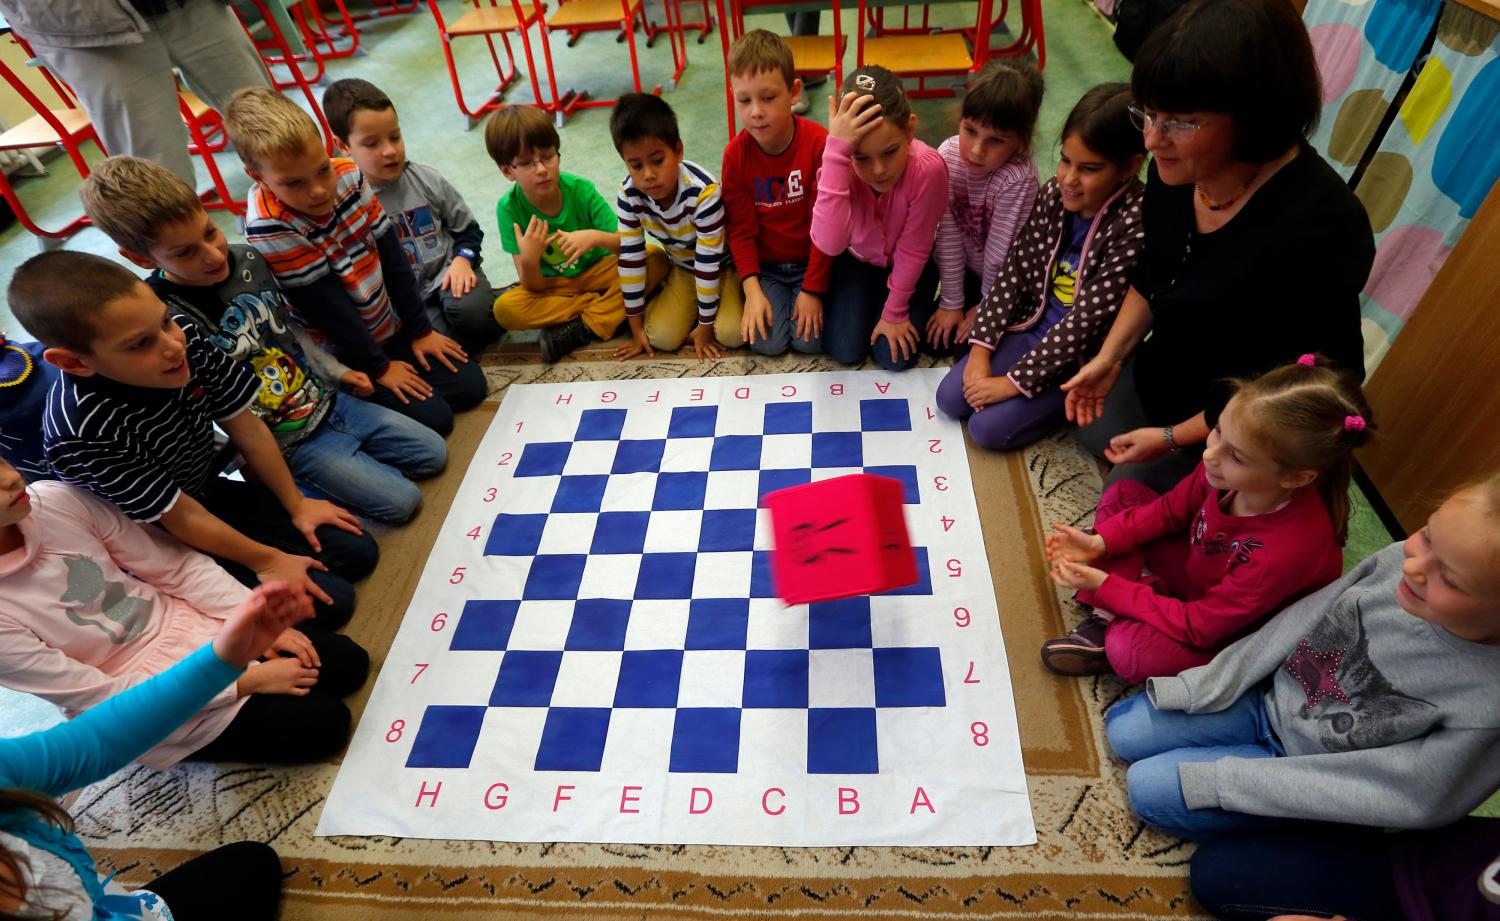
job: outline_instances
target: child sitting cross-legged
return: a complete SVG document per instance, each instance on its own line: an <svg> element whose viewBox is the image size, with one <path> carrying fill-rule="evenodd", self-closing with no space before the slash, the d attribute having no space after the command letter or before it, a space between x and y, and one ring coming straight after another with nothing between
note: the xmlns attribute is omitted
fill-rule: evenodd
<svg viewBox="0 0 1500 921"><path fill-rule="evenodd" d="M230 243L210 219L193 190L171 172L139 157L111 157L97 166L80 190L89 218L119 245L121 254L138 266L153 270L146 282L173 312L189 317L208 340L255 371L261 388L251 408L273 432L295 480L304 489L377 521L399 524L413 517L422 495L410 478L425 478L441 472L447 460L443 438L415 420L365 400L374 389L368 375L348 368L318 345L288 311L268 264L251 246ZM339 393L340 383L353 392Z"/></svg>
<svg viewBox="0 0 1500 921"><path fill-rule="evenodd" d="M619 359L677 349L690 335L697 358L719 358L721 345L733 348L742 344L741 328L742 310L740 286L732 270L724 265L725 214L717 181L709 171L686 159L675 113L667 102L655 95L636 93L622 95L610 117L612 141L630 173L620 187L616 204L621 236L619 272L632 341L615 351ZM673 265L660 291L651 295L648 240L663 246Z"/></svg>
<svg viewBox="0 0 1500 921"><path fill-rule="evenodd" d="M1201 465L1163 497L1136 481L1118 480L1101 497L1092 534L1059 523L1047 543L1056 582L1079 590L1079 600L1095 609L1069 636L1043 643L1042 660L1053 671L1074 676L1111 671L1134 683L1206 663L1223 647L1255 629L1280 607L1332 582L1340 575L1349 514L1348 490L1354 452L1370 435L1370 412L1356 380L1307 356L1252 381L1241 382L1212 430Z"/></svg>
<svg viewBox="0 0 1500 921"><path fill-rule="evenodd" d="M445 437L453 428L453 412L477 405L488 392L483 373L456 341L432 328L411 264L403 251L398 232L351 160L330 160L315 122L289 99L267 88L248 88L234 95L225 114L226 132L255 184L248 198L246 240L265 257L298 318L326 343L342 362L370 376L377 388L371 400L412 417Z"/></svg>
<svg viewBox="0 0 1500 921"><path fill-rule="evenodd" d="M352 616L355 594L350 582L366 576L375 566L379 548L352 513L324 500L307 498L298 490L273 434L250 408L260 392L260 377L209 342L191 320L175 318L152 290L124 267L92 254L61 250L32 257L13 273L8 294L11 311L45 348L42 356L64 372L49 391L42 426L43 446L56 477L108 500L137 522L157 522L185 543L214 557L245 585L274 580L303 585L315 599L319 626L335 630ZM217 422L244 458L246 471L256 483L216 476L214 427Z"/></svg>
<svg viewBox="0 0 1500 921"><path fill-rule="evenodd" d="M497 217L503 249L512 254L520 283L500 295L492 306L496 320L508 330L539 329L542 360L553 363L585 344L612 339L626 315L617 255L621 246L615 211L589 180L561 171L561 142L551 116L535 106L517 105L501 108L490 116L485 129L486 148L503 175L514 184L497 203ZM660 249L647 251L646 288L653 289L667 273L667 258Z"/></svg>
<svg viewBox="0 0 1500 921"><path fill-rule="evenodd" d="M1464 818L1500 785L1500 713L1494 694L1500 679L1500 473L1455 492L1406 542L1391 545L1358 565L1335 584L1302 599L1203 665L1176 676L1151 678L1145 692L1116 705L1105 714L1105 732L1115 754L1130 764L1126 777L1131 805L1144 822L1181 837L1200 838L1279 826L1319 834L1319 822L1402 829L1437 828ZM1389 866L1371 865L1368 873L1391 873Z"/></svg>

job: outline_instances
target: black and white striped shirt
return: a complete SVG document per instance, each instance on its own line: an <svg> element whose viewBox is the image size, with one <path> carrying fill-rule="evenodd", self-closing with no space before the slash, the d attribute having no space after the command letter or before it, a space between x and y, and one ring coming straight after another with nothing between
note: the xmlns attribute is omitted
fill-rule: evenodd
<svg viewBox="0 0 1500 921"><path fill-rule="evenodd" d="M171 509L182 493L197 494L213 473L210 464L214 450L213 422L230 418L249 408L259 389L259 380L246 364L234 360L203 338L191 321L178 318L187 338L187 362L193 376L183 388L165 389L130 386L97 375L85 377L64 373L48 392L43 423L44 448L58 479L85 488L113 504L135 521L152 522Z"/></svg>

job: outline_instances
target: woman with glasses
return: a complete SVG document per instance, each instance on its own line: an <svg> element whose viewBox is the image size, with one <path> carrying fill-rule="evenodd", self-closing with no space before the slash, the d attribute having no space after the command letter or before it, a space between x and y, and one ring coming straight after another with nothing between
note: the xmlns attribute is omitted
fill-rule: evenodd
<svg viewBox="0 0 1500 921"><path fill-rule="evenodd" d="M1373 235L1364 208L1347 185L1304 140L1322 109L1320 81L1307 31L1287 0L1195 0L1154 32L1135 58L1132 117L1152 157L1142 209L1146 240L1127 295L1099 353L1065 383L1067 417L1079 424L1085 445L1117 465L1108 480L1137 479L1163 492L1192 471L1227 396L1224 379L1255 376L1307 353L1319 353L1362 376L1363 354L1358 296L1373 263Z"/></svg>

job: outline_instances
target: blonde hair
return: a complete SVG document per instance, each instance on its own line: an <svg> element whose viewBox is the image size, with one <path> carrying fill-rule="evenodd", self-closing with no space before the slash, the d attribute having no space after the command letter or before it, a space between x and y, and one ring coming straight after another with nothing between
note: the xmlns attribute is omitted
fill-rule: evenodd
<svg viewBox="0 0 1500 921"><path fill-rule="evenodd" d="M311 144L322 145L323 141L319 128L310 116L289 99L278 92L262 87L250 87L236 92L226 108L224 120L226 132L242 161L249 167L258 168L267 158L277 155L297 155L305 153Z"/></svg>
<svg viewBox="0 0 1500 921"><path fill-rule="evenodd" d="M1346 543L1350 513L1349 493L1354 451L1368 442L1374 430L1373 416L1356 377L1335 369L1322 357L1306 356L1297 363L1279 367L1253 380L1232 381L1235 402L1252 439L1266 448L1276 463L1287 469L1317 471L1317 485L1329 512L1340 546Z"/></svg>
<svg viewBox="0 0 1500 921"><path fill-rule="evenodd" d="M728 74L730 78L772 72L780 72L789 90L796 79L794 60L791 48L782 37L764 29L755 29L747 32L733 42L729 50L728 63Z"/></svg>
<svg viewBox="0 0 1500 921"><path fill-rule="evenodd" d="M138 255L148 255L162 227L183 221L203 212L203 206L192 188L174 173L151 161L132 156L111 156L100 162L81 186L80 195L86 213L92 222L119 246Z"/></svg>

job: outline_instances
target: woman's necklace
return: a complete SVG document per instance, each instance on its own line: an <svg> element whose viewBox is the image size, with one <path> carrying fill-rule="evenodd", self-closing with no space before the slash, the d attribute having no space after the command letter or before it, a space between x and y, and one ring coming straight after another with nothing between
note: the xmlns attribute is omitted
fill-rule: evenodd
<svg viewBox="0 0 1500 921"><path fill-rule="evenodd" d="M1258 164L1253 170L1240 189L1231 197L1219 203L1214 203L1208 196L1201 184L1195 183L1196 194L1203 205L1213 212L1223 211L1233 206L1247 193L1259 174L1260 167Z"/></svg>

